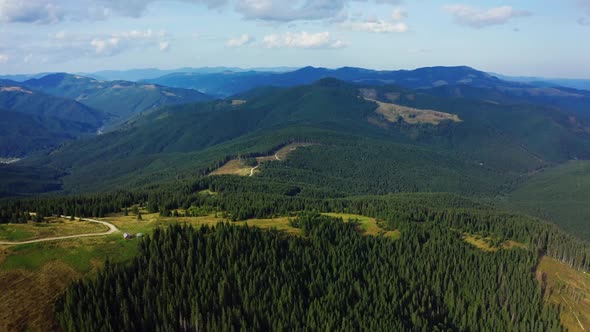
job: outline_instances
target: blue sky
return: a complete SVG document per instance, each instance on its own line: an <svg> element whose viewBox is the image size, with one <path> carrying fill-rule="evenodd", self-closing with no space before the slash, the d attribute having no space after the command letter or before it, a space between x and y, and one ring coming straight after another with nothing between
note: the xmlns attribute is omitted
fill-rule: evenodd
<svg viewBox="0 0 590 332"><path fill-rule="evenodd" d="M590 0L453 1L449 0L146 0L0 0L0 74L28 73L49 71L88 72L100 70L155 67L164 68L215 66L261 67L310 65L328 67L355 66L379 69L410 69L418 67L440 65L468 65L478 69L506 74L555 77L590 78Z"/></svg>

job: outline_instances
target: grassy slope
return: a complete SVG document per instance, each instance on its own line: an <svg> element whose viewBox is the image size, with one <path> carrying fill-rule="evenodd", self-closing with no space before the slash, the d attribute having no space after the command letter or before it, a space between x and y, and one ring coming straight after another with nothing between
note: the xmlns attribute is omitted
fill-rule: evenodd
<svg viewBox="0 0 590 332"><path fill-rule="evenodd" d="M562 309L561 316L562 324L570 331L588 331L590 328L590 274L585 273L575 270L553 258L549 257L543 257L537 268L537 277L539 281L545 288L545 297L547 301L560 305Z"/></svg>
<svg viewBox="0 0 590 332"><path fill-rule="evenodd" d="M590 205L588 201L590 194L590 161L573 161L568 163L536 174L502 201L504 206L552 221L564 229L586 240L590 240Z"/></svg>
<svg viewBox="0 0 590 332"><path fill-rule="evenodd" d="M33 222L25 224L0 224L0 240L7 241L23 241L41 238L74 235L79 234L104 232L108 230L106 226L95 223L80 221L71 221L60 218L48 218L46 222L39 223Z"/></svg>

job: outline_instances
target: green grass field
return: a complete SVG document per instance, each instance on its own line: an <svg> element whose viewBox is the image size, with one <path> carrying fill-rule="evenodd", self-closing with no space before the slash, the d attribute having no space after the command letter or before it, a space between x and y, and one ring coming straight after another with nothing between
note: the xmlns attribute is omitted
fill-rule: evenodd
<svg viewBox="0 0 590 332"><path fill-rule="evenodd" d="M390 231L385 230L380 226L378 221L374 218L359 215L340 213L322 213L325 215L338 218L342 218L346 223L350 220L356 220L360 223L360 228L365 235L373 236L377 236L381 235L388 238L397 239L402 235L398 230Z"/></svg>
<svg viewBox="0 0 590 332"><path fill-rule="evenodd" d="M499 250L507 250L515 248L526 249L528 248L526 244L521 243L510 240L499 243L494 243L494 239L490 237L484 237L477 235L472 235L465 232L462 237L464 241L483 251L488 252L496 252Z"/></svg>
<svg viewBox="0 0 590 332"><path fill-rule="evenodd" d="M39 223L35 222L31 222L26 224L0 224L0 241L23 241L50 237L63 236L88 233L99 233L109 230L106 226L95 223L82 221L71 221L61 218L47 218L47 222L43 222Z"/></svg>

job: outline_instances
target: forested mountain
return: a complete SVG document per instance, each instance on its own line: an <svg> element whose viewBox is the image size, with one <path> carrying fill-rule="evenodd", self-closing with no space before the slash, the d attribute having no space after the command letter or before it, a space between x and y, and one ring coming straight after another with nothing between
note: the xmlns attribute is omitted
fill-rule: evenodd
<svg viewBox="0 0 590 332"><path fill-rule="evenodd" d="M55 151L48 157L27 161L32 166L41 164L72 172L66 183L70 190L79 190L92 184L92 190L116 187L118 182L127 186L130 175L140 183L156 178L160 180L205 172L229 157L241 154L263 154L287 142L302 141L319 143L304 153L295 152L294 158L283 163L265 166L263 176L277 176L318 186L328 183L350 193L382 193L402 191L451 191L465 193L487 193L501 191L518 178L539 168L573 159L590 157L590 135L586 123L567 113L532 105L506 105L469 99L436 97L423 92L392 86L371 87L353 85L333 79L324 79L312 85L281 89L259 89L236 97L240 102L236 103L231 100L172 106L135 118L116 131L90 139L74 142ZM375 98L395 109L408 110L427 116L437 114L456 116L458 120L446 120L436 124L425 122L411 122L416 113L405 119L399 114L380 113ZM470 181L460 181L465 175ZM379 175L368 178L367 174Z"/></svg>
<svg viewBox="0 0 590 332"><path fill-rule="evenodd" d="M93 134L113 117L109 114L89 107L75 101L38 92L25 87L18 83L5 80L0 82L0 110L3 120L0 124L0 157L22 157L36 151L54 148L63 142L88 134Z"/></svg>
<svg viewBox="0 0 590 332"><path fill-rule="evenodd" d="M146 80L148 82L183 88L197 89L208 94L223 97L244 92L257 87L266 86L288 87L297 85L308 84L327 77L334 78L352 83L377 86L393 84L413 89L430 89L427 93L447 97L458 97L492 101L504 104L533 104L545 107L552 106L567 112L573 112L590 120L590 91L555 86L542 86L533 84L513 82L501 79L469 67L460 67L429 67L412 70L380 71L349 67L345 67L333 70L324 68L305 67L291 72L281 73L259 72L231 72L205 74L199 73L174 73L156 79Z"/></svg>
<svg viewBox="0 0 590 332"><path fill-rule="evenodd" d="M497 208L496 196L519 197L526 208L528 195L555 178L522 186L532 176L575 159L590 159L590 125L581 113L519 100L485 84L498 79L482 76L474 79L480 86L429 86L416 89L378 82L353 83L327 77L308 85L259 87L224 99L167 106L140 113L104 134L69 142L45 154L38 154L14 164L0 166L0 196L11 196L53 191L64 195L0 199L0 223L25 223L61 215L98 218L123 218L122 227L143 228L142 213L151 214L149 223L173 225L139 237L137 255L123 264L106 263L93 278L84 278L69 287L55 305L55 317L64 331L174 330L363 330L562 331L561 309L548 299L544 274L534 276L540 260L547 255L582 273L590 270L590 246L584 240L585 232L570 234L542 220ZM381 233L368 237L357 221L331 218L321 213L351 214L370 217L385 231L400 234L394 239ZM41 79L49 93L80 92L67 80L81 80L92 86L101 82L91 79L55 75ZM294 233L237 226L233 222L260 220L285 218ZM218 175L213 172L232 163L245 167L250 176ZM227 223L197 228L180 225L199 217L222 219ZM437 74L435 69L424 71L424 84L436 78L455 82L465 76ZM308 80L306 68L291 80ZM131 89L146 89L147 83L131 83ZM360 70L346 69L348 80ZM571 175L566 186L577 183ZM41 121L32 129L50 124ZM564 188L552 188L550 195ZM516 203L513 210L525 210Z"/></svg>
<svg viewBox="0 0 590 332"><path fill-rule="evenodd" d="M359 68L345 67L335 70L323 68L306 67L293 71L284 73L262 72L253 71L243 72L228 71L220 73L172 73L156 79L146 80L148 82L170 86L196 89L210 94L226 96L246 91L261 86L279 86L286 87L311 83L328 77L350 82L378 85L393 83L411 88L423 88L451 84L471 84L479 86L491 86L502 81L488 74L466 67L442 67L422 68L411 71L378 71Z"/></svg>
<svg viewBox="0 0 590 332"><path fill-rule="evenodd" d="M51 95L28 88L21 83L4 80L0 82L0 109L24 113L57 118L86 124L97 128L110 118L109 114L70 99Z"/></svg>
<svg viewBox="0 0 590 332"><path fill-rule="evenodd" d="M22 83L27 87L53 95L75 100L87 106L107 112L117 117L118 121L123 121L136 114L144 111L151 110L164 105L179 104L207 100L211 98L197 91L191 90L165 87L151 84L143 84L125 81L103 81L76 75L58 73L48 75L41 78L28 80Z"/></svg>

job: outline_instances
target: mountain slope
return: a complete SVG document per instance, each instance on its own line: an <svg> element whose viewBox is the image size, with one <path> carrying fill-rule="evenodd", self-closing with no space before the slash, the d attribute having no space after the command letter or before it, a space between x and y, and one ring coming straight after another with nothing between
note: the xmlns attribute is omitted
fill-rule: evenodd
<svg viewBox="0 0 590 332"><path fill-rule="evenodd" d="M0 125L0 157L21 157L40 150L51 149L68 140L74 139L81 136L95 133L110 119L109 115L74 101L37 92L21 86L17 82L2 81L0 85L0 110L3 120Z"/></svg>
<svg viewBox="0 0 590 332"><path fill-rule="evenodd" d="M85 190L108 184L116 188L132 177L143 183L206 173L234 155L265 155L288 142L301 141L317 143L307 154L297 151L293 160L264 167L262 174L278 181L295 181L320 188L328 184L351 193L381 193L401 191L451 191L463 193L486 193L502 191L517 179L539 168L577 158L590 158L590 135L583 123L560 111L529 105L506 106L488 102L457 98L446 99L407 89L387 86L371 91L372 87L361 88L333 79L325 79L312 85L283 89L261 89L237 97L247 99L241 103L223 101L167 107L136 118L118 130L101 136L69 144L53 152L50 157L29 161L73 172L64 180L69 190ZM435 125L427 123L409 123L403 120L387 121L379 116L377 103L366 99L367 94L377 99L418 110L432 110L456 116L460 121L447 120ZM367 174L382 174L372 178Z"/></svg>
<svg viewBox="0 0 590 332"><path fill-rule="evenodd" d="M73 99L90 107L113 114L121 121L127 119L135 114L162 106L167 105L209 100L209 97L197 91L182 89L171 88L150 84L142 84L124 81L102 81L76 75L60 73L48 75L38 79L27 80L23 84L28 87L53 95Z"/></svg>
<svg viewBox="0 0 590 332"><path fill-rule="evenodd" d="M75 101L42 93L23 86L19 83L7 81L2 81L0 84L0 109L8 110L25 113L53 117L87 124L97 128L110 118L106 113L92 108Z"/></svg>
<svg viewBox="0 0 590 332"><path fill-rule="evenodd" d="M501 81L490 75L468 67L438 67L422 68L411 71L404 70L396 71L379 71L359 68L345 67L333 70L324 68L305 67L291 72L281 73L258 72L254 71L246 72L229 72L207 74L193 73L174 73L159 78L145 81L152 83L178 87L191 88L212 94L228 96L234 94L244 92L253 88L268 85L286 87L312 83L321 79L330 77L349 82L377 85L390 84L395 84L411 88L428 88L443 85L466 84L481 86L493 86Z"/></svg>
<svg viewBox="0 0 590 332"><path fill-rule="evenodd" d="M432 93L447 97L454 96L491 100L506 104L525 103L545 106L550 105L569 112L573 112L590 119L590 95L588 91L561 87L543 86L507 81L469 67L462 66L458 67L429 67L412 70L380 71L349 67L345 67L333 70L324 68L305 67L295 71L284 73L248 72L230 72L209 74L189 73L177 73L146 81L156 84L196 89L212 95L227 96L244 92L253 88L264 86L287 87L311 83L324 78L330 77L353 83L377 86L392 84L414 89L435 89Z"/></svg>
<svg viewBox="0 0 590 332"><path fill-rule="evenodd" d="M23 157L37 151L55 148L65 141L76 139L82 136L95 133L97 128L94 126L74 121L69 121L53 117L0 110L0 116L2 116L2 122L0 122L0 157Z"/></svg>

